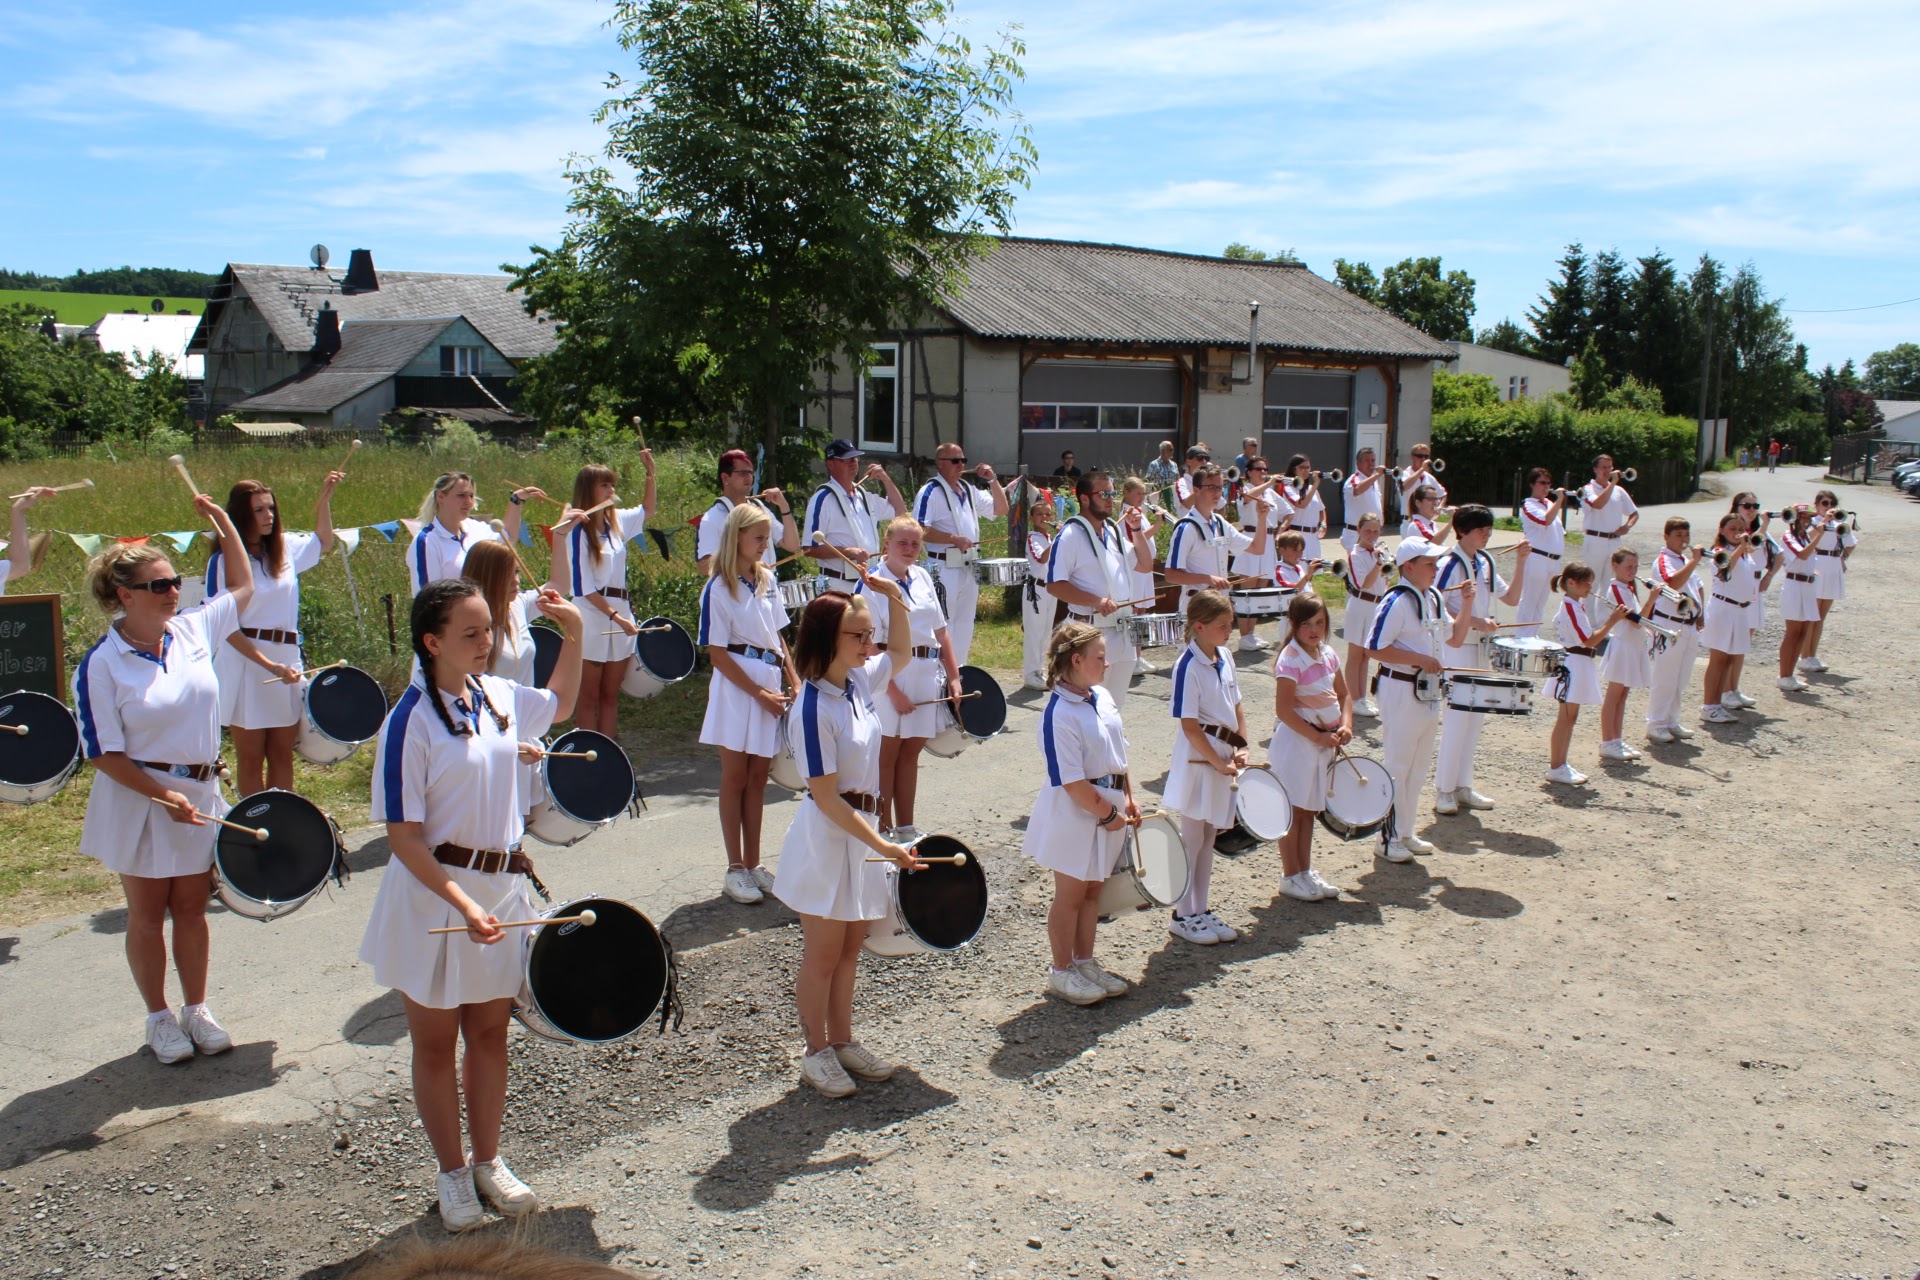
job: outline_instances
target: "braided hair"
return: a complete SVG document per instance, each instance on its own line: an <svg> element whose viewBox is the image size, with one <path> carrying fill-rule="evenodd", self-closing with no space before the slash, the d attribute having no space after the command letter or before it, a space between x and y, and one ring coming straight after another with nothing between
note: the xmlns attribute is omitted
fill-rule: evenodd
<svg viewBox="0 0 1920 1280"><path fill-rule="evenodd" d="M465 736L471 733L471 727L463 721L456 724L447 706L444 695L433 678L433 658L425 644L425 636L443 633L455 601L470 597L485 598L480 584L464 577L432 582L414 597L410 617L411 644L420 666L429 700L450 735ZM477 678L468 677L466 691L478 707L485 709L502 735L509 731L512 719L494 708Z"/></svg>

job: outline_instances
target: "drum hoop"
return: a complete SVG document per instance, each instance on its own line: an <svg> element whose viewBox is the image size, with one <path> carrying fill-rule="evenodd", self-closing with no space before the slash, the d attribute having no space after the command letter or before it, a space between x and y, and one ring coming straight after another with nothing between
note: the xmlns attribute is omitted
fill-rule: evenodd
<svg viewBox="0 0 1920 1280"><path fill-rule="evenodd" d="M84 741L79 723L73 712L58 699L34 690L17 689L0 696L0 703L20 699L30 699L28 705L36 705L36 701L44 701L59 709L65 715L64 723L73 735L73 747L68 760L46 776L32 781L22 781L0 777L0 786L25 790L32 790L58 783L62 788L81 762Z"/></svg>
<svg viewBox="0 0 1920 1280"><path fill-rule="evenodd" d="M540 1020L567 1042L584 1045L613 1043L636 1034L652 1019L672 988L672 956L663 934L643 912L626 902L597 895L586 895L555 906L542 915L548 917L577 914L581 907L616 905L627 909L648 926L652 938L661 953L663 975L660 992L647 1012L638 1019L632 1029L605 1040L580 1036L566 1030L544 1008L540 992L534 985L532 971L534 949L546 927L545 923L533 930L534 937L529 940L522 966L523 986Z"/></svg>

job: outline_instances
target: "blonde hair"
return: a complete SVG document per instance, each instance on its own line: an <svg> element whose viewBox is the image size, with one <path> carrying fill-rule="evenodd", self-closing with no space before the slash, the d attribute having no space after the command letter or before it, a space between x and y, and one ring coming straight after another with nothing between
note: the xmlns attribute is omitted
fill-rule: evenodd
<svg viewBox="0 0 1920 1280"><path fill-rule="evenodd" d="M1121 487L1123 496L1132 494L1136 492L1145 493L1147 488L1145 481L1138 476L1129 476L1122 483Z"/></svg>
<svg viewBox="0 0 1920 1280"><path fill-rule="evenodd" d="M1045 675L1045 683L1050 689L1070 672L1072 658L1088 651L1093 642L1102 638L1103 633L1092 625L1069 619L1054 630L1048 645Z"/></svg>
<svg viewBox="0 0 1920 1280"><path fill-rule="evenodd" d="M1375 526L1383 526L1383 520L1379 513L1369 511L1361 515L1356 524L1356 532L1362 531L1370 525Z"/></svg>
<svg viewBox="0 0 1920 1280"><path fill-rule="evenodd" d="M729 513L723 526L715 553L710 559L709 576L720 581L730 596L737 598L737 587L739 583L739 546L742 536L750 530L763 525L772 527L772 516L754 501L738 503ZM755 560L752 570L752 591L756 594L763 590L773 575L762 560Z"/></svg>
<svg viewBox="0 0 1920 1280"><path fill-rule="evenodd" d="M440 475L424 498L416 516L421 524L429 524L438 518L437 503L442 495L448 492L460 481L465 481L475 488L475 511L479 509L478 489L467 472L449 471Z"/></svg>
<svg viewBox="0 0 1920 1280"><path fill-rule="evenodd" d="M89 561L87 569L88 590L96 604L111 617L124 612L117 592L120 588L134 588L137 572L146 565L169 561L166 553L148 544L116 544L101 551Z"/></svg>
<svg viewBox="0 0 1920 1280"><path fill-rule="evenodd" d="M888 522L881 536L881 550L883 558L888 545L897 532L919 532L924 540L926 527L910 515L903 514L894 517Z"/></svg>
<svg viewBox="0 0 1920 1280"><path fill-rule="evenodd" d="M1204 589L1195 592L1189 599L1186 606L1186 618L1185 637L1189 643L1193 640L1196 627L1217 621L1221 618L1232 616L1234 612L1232 604L1226 595L1214 589Z"/></svg>

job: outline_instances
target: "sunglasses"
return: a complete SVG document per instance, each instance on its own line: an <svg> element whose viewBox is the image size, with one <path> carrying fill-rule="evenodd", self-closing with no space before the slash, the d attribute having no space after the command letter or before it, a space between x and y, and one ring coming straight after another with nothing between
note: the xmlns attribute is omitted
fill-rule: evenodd
<svg viewBox="0 0 1920 1280"><path fill-rule="evenodd" d="M949 457L937 459L939 463L951 463L957 465L965 465L969 459L964 455Z"/></svg>
<svg viewBox="0 0 1920 1280"><path fill-rule="evenodd" d="M131 584L129 589L150 591L157 596L180 590L185 579L179 575L169 578L157 578L141 583Z"/></svg>
<svg viewBox="0 0 1920 1280"><path fill-rule="evenodd" d="M1739 510L1760 510L1760 504L1756 503L1744 503L1739 505Z"/></svg>

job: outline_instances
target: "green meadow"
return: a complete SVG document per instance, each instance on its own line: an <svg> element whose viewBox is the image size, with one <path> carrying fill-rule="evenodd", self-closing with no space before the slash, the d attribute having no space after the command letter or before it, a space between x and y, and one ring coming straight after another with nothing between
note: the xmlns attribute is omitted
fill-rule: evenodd
<svg viewBox="0 0 1920 1280"><path fill-rule="evenodd" d="M51 312L60 324L90 325L108 314L129 311L145 314L151 313L151 297L0 288L0 308L23 303L43 314ZM183 310L199 315L204 312L206 300L195 298L164 298L165 314L176 314Z"/></svg>

